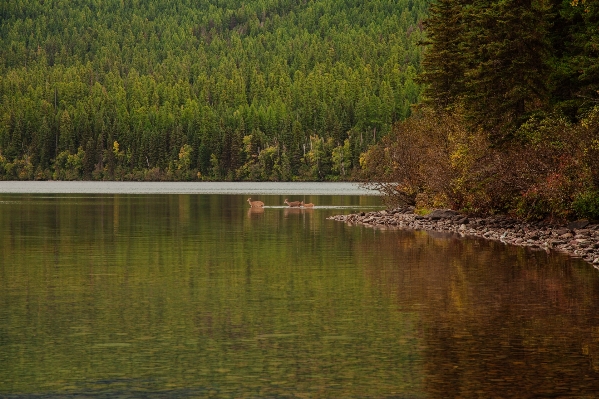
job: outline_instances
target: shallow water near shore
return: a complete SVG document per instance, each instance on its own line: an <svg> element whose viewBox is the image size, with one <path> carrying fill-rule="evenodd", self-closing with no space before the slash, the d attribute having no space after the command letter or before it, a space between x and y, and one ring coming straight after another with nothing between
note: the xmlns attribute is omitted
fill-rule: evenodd
<svg viewBox="0 0 599 399"><path fill-rule="evenodd" d="M266 204L265 209L249 209L246 190L237 194L182 194L80 193L0 194L0 224L2 231L0 262L0 398L106 397L391 398L595 397L599 392L599 279L597 271L586 263L565 256L448 234L417 231L386 231L325 220L330 215L382 208L379 197L352 195L295 195L292 199L315 203L316 209L286 208L282 202L292 194L254 195Z"/></svg>

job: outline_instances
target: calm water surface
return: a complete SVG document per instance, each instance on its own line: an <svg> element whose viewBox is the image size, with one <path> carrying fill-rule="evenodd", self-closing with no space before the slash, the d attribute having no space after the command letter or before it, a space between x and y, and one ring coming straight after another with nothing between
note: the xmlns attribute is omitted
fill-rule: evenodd
<svg viewBox="0 0 599 399"><path fill-rule="evenodd" d="M105 194L1 194L0 203L0 397L86 397L361 398L439 398L596 397L599 393L599 280L597 271L587 264L561 256L509 247L496 243L421 232L376 230L324 220L328 215L378 208L381 200L371 196L308 196L300 198L320 206L313 210L281 208L285 195L254 196L266 202L267 209L251 212L246 201L248 195L165 194L157 195Z"/></svg>

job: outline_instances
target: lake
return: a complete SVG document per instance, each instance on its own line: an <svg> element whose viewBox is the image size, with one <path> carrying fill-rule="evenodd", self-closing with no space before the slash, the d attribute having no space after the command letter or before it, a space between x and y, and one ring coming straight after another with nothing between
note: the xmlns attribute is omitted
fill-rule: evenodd
<svg viewBox="0 0 599 399"><path fill-rule="evenodd" d="M374 229L325 220L333 214L382 209L380 198L351 184L284 185L255 183L247 187L225 182L212 186L129 183L93 187L93 183L0 183L0 398L197 398L431 398L596 397L599 393L599 279L597 270L582 261L557 254L438 233ZM282 205L285 198L315 203L316 209L291 209ZM249 196L264 201L266 208L252 211L246 201Z"/></svg>

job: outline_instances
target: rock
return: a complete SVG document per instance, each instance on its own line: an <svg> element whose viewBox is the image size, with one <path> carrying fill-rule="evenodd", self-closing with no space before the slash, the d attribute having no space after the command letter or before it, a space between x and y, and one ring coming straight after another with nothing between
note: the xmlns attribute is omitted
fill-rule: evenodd
<svg viewBox="0 0 599 399"><path fill-rule="evenodd" d="M578 229L582 229L589 225L590 222L589 221L585 219L581 219L581 220L574 221L568 224L567 227L568 229L573 230Z"/></svg>
<svg viewBox="0 0 599 399"><path fill-rule="evenodd" d="M426 216L431 220L448 219L449 219L459 214L458 213L458 212L451 210L447 209L443 210L439 209L441 210L435 210Z"/></svg>
<svg viewBox="0 0 599 399"><path fill-rule="evenodd" d="M568 228L544 223L529 223L521 222L501 216L484 218L475 218L471 220L467 217L451 210L438 210L431 212L427 217L414 214L413 209L399 208L393 210L388 210L331 216L326 219L342 221L351 225L361 223L372 228L393 229L395 225L400 228L423 229L432 232L457 232L461 235L482 236L488 239L501 241L506 244L511 244L533 248L553 249L560 252L564 252L576 257L580 257L599 269L599 225L595 224L589 225L588 220L580 220L569 224Z"/></svg>

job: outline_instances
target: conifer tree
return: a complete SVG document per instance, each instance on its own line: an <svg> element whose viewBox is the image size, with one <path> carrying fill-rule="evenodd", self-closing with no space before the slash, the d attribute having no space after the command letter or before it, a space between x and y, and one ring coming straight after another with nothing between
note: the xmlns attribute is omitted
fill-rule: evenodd
<svg viewBox="0 0 599 399"><path fill-rule="evenodd" d="M548 40L548 18L551 11L542 1L532 0L515 0L493 1L477 0L469 7L466 19L467 29L463 46L467 64L464 83L464 98L465 114L475 125L487 129L495 142L501 141L530 114L546 107L548 100L548 84L550 73L548 62L550 51L550 44Z"/></svg>
<svg viewBox="0 0 599 399"><path fill-rule="evenodd" d="M554 24L562 27L560 35L553 35L554 46L559 49L560 53L556 54L557 61L556 72L553 80L556 88L554 96L557 103L570 112L570 116L579 117L599 102L599 5L596 1L586 0L563 1Z"/></svg>
<svg viewBox="0 0 599 399"><path fill-rule="evenodd" d="M423 96L423 102L438 108L444 108L455 105L464 89L464 74L467 67L464 51L464 22L465 6L470 2L466 0L437 0L431 4L428 18L424 23L427 33L427 40L422 43L428 46L424 52L422 64L423 70L418 80L425 85Z"/></svg>

